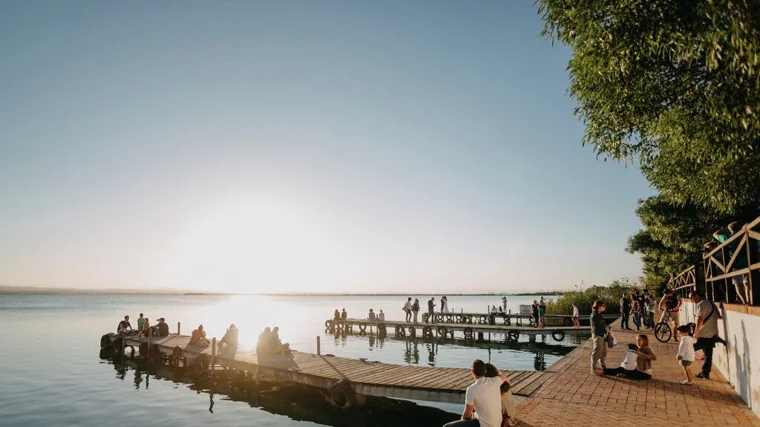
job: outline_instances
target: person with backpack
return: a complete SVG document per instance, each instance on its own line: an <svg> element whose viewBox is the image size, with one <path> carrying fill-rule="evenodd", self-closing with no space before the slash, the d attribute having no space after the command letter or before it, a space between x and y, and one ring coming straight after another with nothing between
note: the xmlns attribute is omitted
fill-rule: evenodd
<svg viewBox="0 0 760 427"><path fill-rule="evenodd" d="M719 337L718 320L723 317L713 302L703 298L700 292L696 290L692 290L689 295L690 299L696 304L695 315L697 317L695 331L693 337L696 341L694 345L694 350L703 350L705 357L701 372L696 375L696 378L709 379L712 367L713 356L713 352L716 342L726 343Z"/></svg>

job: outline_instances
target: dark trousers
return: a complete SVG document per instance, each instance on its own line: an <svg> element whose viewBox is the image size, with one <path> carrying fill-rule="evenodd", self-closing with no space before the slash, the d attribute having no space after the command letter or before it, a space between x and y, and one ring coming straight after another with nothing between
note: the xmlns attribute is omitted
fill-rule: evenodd
<svg viewBox="0 0 760 427"><path fill-rule="evenodd" d="M635 370L627 370L622 367L616 368L604 368L604 375L613 375L622 374L629 378L636 379L646 380L651 378L651 375L648 374L641 371Z"/></svg>
<svg viewBox="0 0 760 427"><path fill-rule="evenodd" d="M480 423L478 419L476 418L471 418L473 419L465 420L459 420L450 422L444 425L443 427L479 427Z"/></svg>
<svg viewBox="0 0 760 427"><path fill-rule="evenodd" d="M712 368L713 352L715 345L716 340L715 337L707 338L700 337L694 345L694 350L703 350L705 357L702 369L702 374L705 376L709 376Z"/></svg>
<svg viewBox="0 0 760 427"><path fill-rule="evenodd" d="M621 314L621 329L630 329L629 326L629 314L628 312L624 312L622 313Z"/></svg>
<svg viewBox="0 0 760 427"><path fill-rule="evenodd" d="M407 322L411 321L412 317L412 313L411 310L405 310L406 316L406 322Z"/></svg>
<svg viewBox="0 0 760 427"><path fill-rule="evenodd" d="M427 323L433 323L434 317L434 310L433 308L429 308L428 313L428 318Z"/></svg>

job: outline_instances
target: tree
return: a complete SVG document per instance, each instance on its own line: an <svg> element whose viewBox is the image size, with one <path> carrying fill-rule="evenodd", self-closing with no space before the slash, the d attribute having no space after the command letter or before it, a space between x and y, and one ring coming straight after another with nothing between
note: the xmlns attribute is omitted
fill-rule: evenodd
<svg viewBox="0 0 760 427"><path fill-rule="evenodd" d="M567 44L574 51L568 67L571 78L570 94L579 103L575 111L587 128L583 143L592 145L600 157L624 161L638 161L646 177L667 201L684 206L708 208L719 212L732 213L757 204L760 199L760 100L760 2L749 0L641 0L619 1L589 0L539 0L539 13L545 22L543 34Z"/></svg>

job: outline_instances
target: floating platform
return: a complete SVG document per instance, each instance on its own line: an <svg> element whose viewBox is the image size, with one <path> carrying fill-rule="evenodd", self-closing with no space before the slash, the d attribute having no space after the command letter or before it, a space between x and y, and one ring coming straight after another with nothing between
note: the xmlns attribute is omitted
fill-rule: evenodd
<svg viewBox="0 0 760 427"><path fill-rule="evenodd" d="M469 368L448 368L389 364L361 359L353 359L293 351L292 356L263 356L248 352L240 351L233 355L217 354L215 343L205 348L188 345L190 336L172 334L166 337L149 339L141 337L112 335L114 349L119 354L124 354L124 349L131 348L134 357L134 347L146 350L143 358L167 364L174 364L176 359L184 359L180 364L201 373L212 375L220 367L237 371L237 375L254 382L263 376L277 380L311 386L323 390L325 395L339 406L348 407L362 404L363 396L378 396L392 398L453 403L463 403L465 389L474 381ZM513 394L520 396L530 396L550 378L553 373L542 371L504 371L510 380Z"/></svg>

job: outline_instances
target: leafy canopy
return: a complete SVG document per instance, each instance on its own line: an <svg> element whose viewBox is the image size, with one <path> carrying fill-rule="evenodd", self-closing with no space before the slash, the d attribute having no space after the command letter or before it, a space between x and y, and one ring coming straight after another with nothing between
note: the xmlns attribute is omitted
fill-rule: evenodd
<svg viewBox="0 0 760 427"><path fill-rule="evenodd" d="M760 2L749 0L636 0L622 1L600 0L538 0L540 14L545 22L544 34L571 47L574 53L568 67L571 78L570 94L579 103L575 111L587 128L583 143L592 145L599 156L623 161L638 160L646 177L667 201L689 207L702 207L729 213L746 206L756 205L760 197L760 94Z"/></svg>

